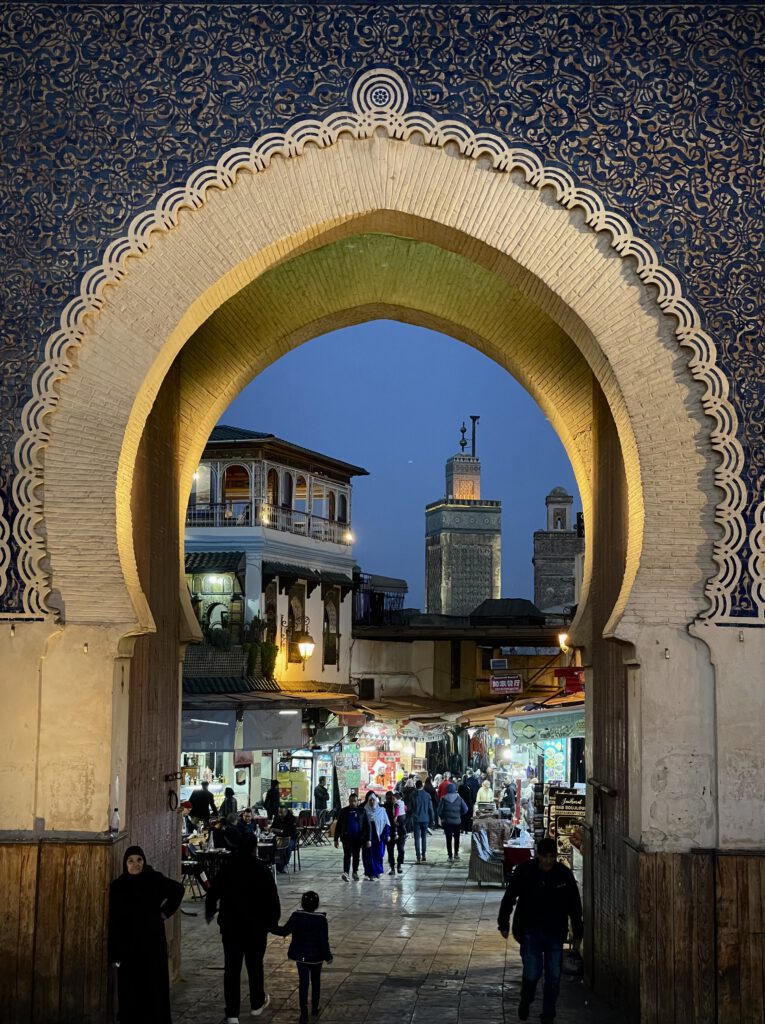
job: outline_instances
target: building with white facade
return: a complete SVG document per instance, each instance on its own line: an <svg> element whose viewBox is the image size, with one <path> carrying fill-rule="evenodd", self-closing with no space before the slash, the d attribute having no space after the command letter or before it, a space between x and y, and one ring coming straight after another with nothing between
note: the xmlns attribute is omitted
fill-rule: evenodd
<svg viewBox="0 0 765 1024"><path fill-rule="evenodd" d="M352 508L352 477L368 474L364 469L303 448L269 434L220 425L212 433L195 476L187 510L185 533L186 577L195 613L207 643L214 648L223 632L234 646L247 640L276 646L273 674L280 683L315 681L326 685L349 682L353 557ZM315 645L308 659L300 653L300 640L308 634Z"/></svg>

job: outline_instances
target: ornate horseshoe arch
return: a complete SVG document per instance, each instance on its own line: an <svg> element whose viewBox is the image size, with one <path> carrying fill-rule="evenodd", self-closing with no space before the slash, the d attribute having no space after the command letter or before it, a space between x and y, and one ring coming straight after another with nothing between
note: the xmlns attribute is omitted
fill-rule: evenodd
<svg viewBox="0 0 765 1024"><path fill-rule="evenodd" d="M455 147L461 156L479 162L501 173L520 172L528 185L536 189L551 188L559 205L568 210L581 209L592 232L608 232L612 249L622 258L632 257L640 281L657 289L656 303L662 312L674 316L676 341L691 352L688 364L692 376L704 386L703 409L714 422L710 432L711 446L720 455L714 479L722 495L715 516L723 535L715 542L716 573L706 586L707 609L704 617L713 623L740 622L732 613L732 594L742 573L741 551L746 540L745 508L746 489L742 476L745 455L737 438L738 420L729 399L728 381L717 365L717 350L711 337L702 330L700 314L684 296L677 276L661 266L652 246L636 236L627 219L609 210L593 190L579 186L567 171L546 165L531 151L510 145L495 131L476 131L459 120L440 120L427 113L409 109L410 96L404 80L392 69L372 69L359 76L352 90L352 109L299 121L286 131L262 134L251 146L230 149L213 165L194 170L183 187L168 189L154 206L135 216L126 235L109 244L101 263L85 273L79 293L62 312L59 329L47 340L44 358L33 377L32 396L23 410L21 435L15 447L16 474L12 491L17 510L12 535L18 548L17 571L25 586L24 617L41 617L50 613L46 603L51 587L45 570L46 542L39 528L44 520L44 454L51 435L50 418L57 404L57 386L72 371L75 355L88 330L88 317L104 308L108 286L118 284L129 271L128 258L146 255L158 235L173 231L182 211L204 208L212 193L231 189L240 173L261 174L276 156L291 159L300 156L308 145L324 149L334 146L343 134L362 141L378 134L401 142L420 136L426 147ZM0 506L0 594L5 587L9 565L9 528ZM765 512L762 507L753 539L750 569L765 561ZM765 588L755 587L759 622L765 622Z"/></svg>

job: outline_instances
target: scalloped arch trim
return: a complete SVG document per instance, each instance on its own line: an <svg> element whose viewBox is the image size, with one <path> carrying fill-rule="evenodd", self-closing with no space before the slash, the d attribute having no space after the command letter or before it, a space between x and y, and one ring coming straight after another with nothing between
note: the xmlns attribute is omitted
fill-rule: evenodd
<svg viewBox="0 0 765 1024"><path fill-rule="evenodd" d="M17 570L24 587L22 618L48 614L49 583L44 569L45 543L37 528L45 518L41 493L44 481L43 453L49 437L47 419L57 405L55 386L72 368L72 354L81 345L86 329L85 317L103 308L105 286L118 283L125 275L127 259L141 256L151 247L153 234L171 231L177 224L181 211L202 208L211 189L231 189L240 173L265 171L273 157L297 158L308 144L323 148L334 145L342 133L361 140L383 130L391 139L406 140L419 133L427 146L456 145L462 157L488 160L495 171L522 173L527 183L538 189L551 187L559 204L567 209L582 208L589 228L610 233L612 247L622 258L633 257L640 280L656 288L659 309L675 317L677 342L691 351L688 364L693 377L704 385L703 409L714 422L709 438L721 461L715 469L715 483L722 493L715 515L723 534L715 545L716 574L707 584L707 619L719 623L744 621L733 614L732 595L742 573L740 552L747 536L744 514L747 496L742 476L745 455L737 438L738 418L729 398L728 380L718 367L715 343L702 328L698 311L683 295L679 278L660 264L654 247L637 237L626 219L606 206L595 191L579 186L568 172L558 167L547 167L531 150L510 146L500 134L489 131L476 132L460 120L440 120L422 111L409 110L409 90L403 78L390 68L375 68L361 74L352 89L352 110L333 112L323 119L307 118L283 132L263 133L252 146L231 148L214 164L192 171L185 185L167 190L152 207L137 214L125 235L108 245L101 263L84 274L79 293L62 311L59 328L47 341L43 360L32 379L32 396L22 412L21 434L15 448L16 473L12 493L17 510L12 535L18 547ZM759 508L749 569L762 569L765 564L765 504ZM6 588L10 562L9 527L0 503L0 596ZM765 586L754 587L758 622L765 622Z"/></svg>

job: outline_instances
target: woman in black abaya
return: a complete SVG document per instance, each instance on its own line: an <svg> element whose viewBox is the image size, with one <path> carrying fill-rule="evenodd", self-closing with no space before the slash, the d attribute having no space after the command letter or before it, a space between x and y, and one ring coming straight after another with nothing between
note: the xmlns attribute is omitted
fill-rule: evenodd
<svg viewBox="0 0 765 1024"><path fill-rule="evenodd" d="M108 961L118 967L119 1024L171 1024L168 961L164 922L178 909L183 897L183 885L148 867L143 849L132 845L125 852L123 859L123 873L111 883L109 893Z"/></svg>

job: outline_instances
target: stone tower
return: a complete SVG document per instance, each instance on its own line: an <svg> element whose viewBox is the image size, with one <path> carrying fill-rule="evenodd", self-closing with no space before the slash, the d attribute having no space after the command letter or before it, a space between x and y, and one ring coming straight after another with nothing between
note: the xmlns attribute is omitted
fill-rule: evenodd
<svg viewBox="0 0 765 1024"><path fill-rule="evenodd" d="M573 497L562 487L556 487L546 496L547 521L546 530L535 531L533 540L534 548L533 562L534 568L534 603L542 612L569 608L578 602L583 565L584 539L578 533L572 518Z"/></svg>
<svg viewBox="0 0 765 1024"><path fill-rule="evenodd" d="M445 481L445 497L426 506L426 567L425 612L452 615L467 615L486 599L499 597L501 580L501 502L481 499L481 464L475 453L475 431L478 417L473 415L471 455L466 455L465 424L461 427L460 453L449 458L446 464Z"/></svg>

